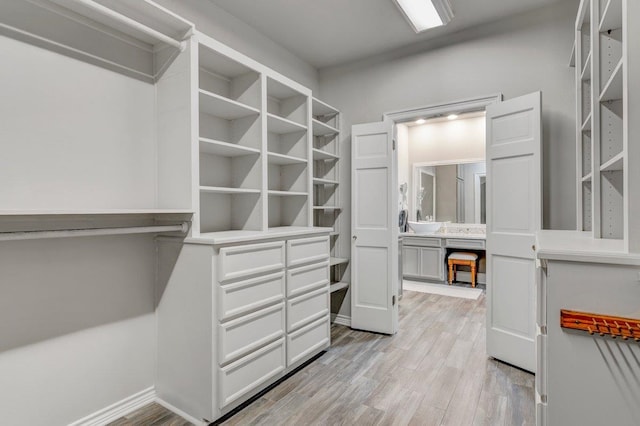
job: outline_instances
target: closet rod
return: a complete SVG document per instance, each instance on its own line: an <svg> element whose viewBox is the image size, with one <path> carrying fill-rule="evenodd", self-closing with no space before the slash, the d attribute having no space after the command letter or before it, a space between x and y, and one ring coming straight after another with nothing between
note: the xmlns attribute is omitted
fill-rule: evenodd
<svg viewBox="0 0 640 426"><path fill-rule="evenodd" d="M183 42L174 39L137 21L106 7L91 0L72 0L75 2L80 4L130 27L137 30L162 42L177 48L181 51L184 50L185 46Z"/></svg>
<svg viewBox="0 0 640 426"><path fill-rule="evenodd" d="M73 237L96 236L151 233L170 232L177 232L186 233L190 227L188 221L177 225L164 225L150 226L130 227L96 228L73 229L57 230L29 231L0 232L0 241L24 240L37 239L62 238Z"/></svg>

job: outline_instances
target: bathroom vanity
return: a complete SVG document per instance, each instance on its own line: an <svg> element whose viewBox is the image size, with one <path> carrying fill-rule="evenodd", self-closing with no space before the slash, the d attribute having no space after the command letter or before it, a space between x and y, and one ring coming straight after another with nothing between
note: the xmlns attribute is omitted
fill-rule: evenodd
<svg viewBox="0 0 640 426"><path fill-rule="evenodd" d="M431 233L418 234L410 232L401 234L402 240L402 266L404 278L434 281L446 281L445 262L447 255L453 249L458 250L484 251L486 247L486 235L484 226L471 226L463 224L453 224L458 226L449 225L446 231L439 231ZM485 269L482 264L479 269L477 283L486 284ZM466 271L457 272L459 281L470 281L470 272Z"/></svg>

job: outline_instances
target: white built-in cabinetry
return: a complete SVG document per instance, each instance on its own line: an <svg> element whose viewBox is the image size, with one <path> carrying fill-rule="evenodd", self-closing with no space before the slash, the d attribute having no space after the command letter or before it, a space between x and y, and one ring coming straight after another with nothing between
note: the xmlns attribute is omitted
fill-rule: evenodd
<svg viewBox="0 0 640 426"><path fill-rule="evenodd" d="M636 165L629 159L636 158L640 150L631 135L640 109L637 92L630 90L640 61L638 50L637 32L631 11L636 5L624 0L591 0L582 1L576 23L576 104L578 229L591 232L595 238L616 239L622 240L626 247L639 247L631 241L637 240L637 202L630 198L638 183L631 177L638 173Z"/></svg>
<svg viewBox="0 0 640 426"><path fill-rule="evenodd" d="M640 410L638 403L640 369L638 343L632 339L613 339L610 335L566 329L560 326L560 311L565 310L628 318L640 321L640 261L639 196L640 168L635 160L640 156L640 4L633 0L582 0L576 23L577 159L578 231L541 231L536 246L541 264L537 298L537 331L536 418L538 426L564 424L599 425L609 423L634 426L640 422ZM609 331L621 331L614 322Z"/></svg>
<svg viewBox="0 0 640 426"><path fill-rule="evenodd" d="M340 179L340 112L335 108L313 97L312 104L313 147L312 151L313 167L313 221L315 226L330 227L334 230L330 233L331 243L331 293L350 287L345 272L350 258L341 248L344 238L348 238L341 230L339 218L342 213Z"/></svg>

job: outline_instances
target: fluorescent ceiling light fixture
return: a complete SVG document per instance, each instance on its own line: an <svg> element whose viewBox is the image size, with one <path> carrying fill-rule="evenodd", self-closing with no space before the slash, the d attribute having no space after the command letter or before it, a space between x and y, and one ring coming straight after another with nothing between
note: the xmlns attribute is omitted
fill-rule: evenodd
<svg viewBox="0 0 640 426"><path fill-rule="evenodd" d="M426 123L425 122L427 121L424 119L419 119L414 122L419 125Z"/></svg>
<svg viewBox="0 0 640 426"><path fill-rule="evenodd" d="M449 114L447 117L448 120L454 120L458 118L458 115L454 114Z"/></svg>
<svg viewBox="0 0 640 426"><path fill-rule="evenodd" d="M448 0L394 0L405 17L409 22L416 33L419 33L428 29L448 24L454 16Z"/></svg>

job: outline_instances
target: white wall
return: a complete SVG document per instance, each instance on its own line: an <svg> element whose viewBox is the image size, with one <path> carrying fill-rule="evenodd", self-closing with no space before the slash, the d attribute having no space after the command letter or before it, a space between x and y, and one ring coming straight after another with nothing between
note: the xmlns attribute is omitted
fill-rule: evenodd
<svg viewBox="0 0 640 426"><path fill-rule="evenodd" d="M8 425L61 425L70 423L153 385L155 369L154 264L154 240L148 236L119 236L0 242L0 411L1 423Z"/></svg>
<svg viewBox="0 0 640 426"><path fill-rule="evenodd" d="M474 117L472 118L432 123L409 127L409 152L410 164L428 162L446 162L455 163L465 159L485 159L485 127L486 122L484 117Z"/></svg>
<svg viewBox="0 0 640 426"><path fill-rule="evenodd" d="M315 68L253 28L208 0L156 0L157 3L169 9L195 24L197 29L236 50L269 67L295 81L315 91L318 91L318 76Z"/></svg>
<svg viewBox="0 0 640 426"><path fill-rule="evenodd" d="M567 66L575 35L573 30L578 4L578 0L566 0L536 11L457 33L426 44L419 44L379 57L342 66L320 70L320 97L343 112L342 176L350 177L350 128L353 123L380 121L382 113L500 93L507 99L539 90L543 91L543 157L544 227L554 229L575 229L575 114L574 69ZM343 230L349 231L350 206L345 202L346 209L341 216ZM344 303L341 313L348 316L351 310ZM349 184L343 194L346 200L350 199Z"/></svg>

